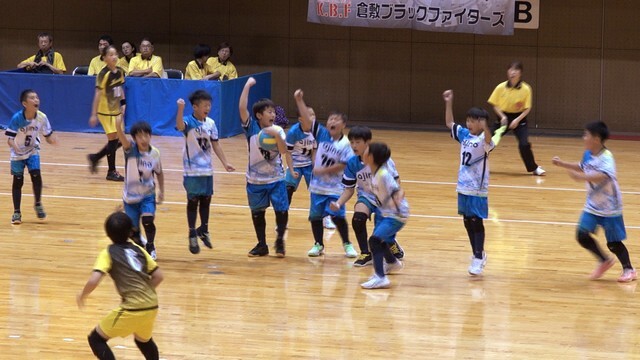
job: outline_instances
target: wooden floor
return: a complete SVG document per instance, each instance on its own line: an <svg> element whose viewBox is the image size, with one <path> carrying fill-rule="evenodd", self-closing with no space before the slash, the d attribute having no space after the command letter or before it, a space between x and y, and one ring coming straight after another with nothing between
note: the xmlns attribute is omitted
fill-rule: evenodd
<svg viewBox="0 0 640 360"><path fill-rule="evenodd" d="M536 159L549 173L543 178L525 174L514 137L508 136L491 156L490 218L486 223L488 262L484 279L472 279L467 273L470 249L461 219L457 216L455 185L460 147L445 133L374 131L375 138L391 145L413 215L398 237L406 252L405 272L391 277L392 289L363 291L358 285L370 276L372 268L354 268L342 251L338 234L328 234L327 255L314 260L305 256L312 243L308 214L308 194L303 186L294 198L290 214L286 258L248 258L245 253L256 244L245 193L246 140L241 136L220 141L238 171L233 173L216 172L211 220L214 248L193 256L188 250L185 197L181 182L181 138L154 137L153 143L161 149L167 181L166 201L157 211L159 265L164 269L166 279L159 289L161 307L154 335L163 359L626 359L640 358L640 304L635 282L618 285L619 263L598 282L586 279L597 263L574 239L575 225L584 203L584 184L573 182L562 169L552 167L550 160L555 155L578 161L584 148L580 138L532 137ZM41 153L47 221L38 223L32 208L30 181L25 180L22 225L11 226L11 184L7 146L0 147L0 219L3 224L0 240L0 359L92 359L86 336L102 316L120 302L111 281L106 279L90 298L84 311L77 310L75 296L85 283L98 252L109 243L102 229L105 216L121 203L122 184L104 181L104 166L100 175L90 175L85 158L104 144L104 134L57 133L62 143L56 147L45 144ZM640 265L640 182L636 141L610 141L608 145L617 159L632 261ZM109 341L118 359L142 359L131 338ZM268 212L268 229L274 229L273 212ZM270 245L276 233L268 231Z"/></svg>

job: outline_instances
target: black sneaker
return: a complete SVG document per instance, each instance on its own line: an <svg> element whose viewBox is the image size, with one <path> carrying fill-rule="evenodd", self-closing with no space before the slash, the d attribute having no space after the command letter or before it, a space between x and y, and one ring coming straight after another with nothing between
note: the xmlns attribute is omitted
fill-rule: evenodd
<svg viewBox="0 0 640 360"><path fill-rule="evenodd" d="M96 159L96 155L94 154L88 154L87 157L89 162L90 172L93 174L97 173L98 160Z"/></svg>
<svg viewBox="0 0 640 360"><path fill-rule="evenodd" d="M189 249L192 254L197 254L200 252L200 248L198 244L198 237L196 236L190 236L189 239Z"/></svg>
<svg viewBox="0 0 640 360"><path fill-rule="evenodd" d="M269 254L269 250L267 245L265 245L257 244L248 254L249 257L257 257L266 256Z"/></svg>
<svg viewBox="0 0 640 360"><path fill-rule="evenodd" d="M392 245L391 244L390 249L393 255L399 260L403 259L405 254L403 249L397 241Z"/></svg>
<svg viewBox="0 0 640 360"><path fill-rule="evenodd" d="M283 238L278 240L276 240L275 245L276 256L280 258L286 257L285 256L285 246Z"/></svg>
<svg viewBox="0 0 640 360"><path fill-rule="evenodd" d="M352 264L357 267L363 267L372 264L372 254L370 253L363 253L359 255L357 260Z"/></svg>
<svg viewBox="0 0 640 360"><path fill-rule="evenodd" d="M212 246L210 234L209 232L203 232L199 227L196 231L197 236L200 238L203 243L207 248L212 249Z"/></svg>
<svg viewBox="0 0 640 360"><path fill-rule="evenodd" d="M119 182L123 182L124 181L124 177L116 171L112 171L107 174L106 179L107 180Z"/></svg>

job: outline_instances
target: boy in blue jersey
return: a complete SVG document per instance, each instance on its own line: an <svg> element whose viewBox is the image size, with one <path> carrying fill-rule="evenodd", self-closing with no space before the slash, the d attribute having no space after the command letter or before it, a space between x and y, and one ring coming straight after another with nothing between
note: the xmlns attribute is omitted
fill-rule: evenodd
<svg viewBox="0 0 640 360"><path fill-rule="evenodd" d="M22 189L24 182L24 167L28 168L32 184L35 202L34 208L38 218L42 220L47 217L41 202L41 197L43 185L40 168L40 140L39 135L43 135L48 143L55 144L57 141L47 117L43 112L39 111L40 100L36 92L30 88L21 92L20 101L24 108L13 115L9 123L5 133L8 137L8 144L10 148L11 172L13 177L12 194L14 208L11 223L18 224L22 223L21 204Z"/></svg>
<svg viewBox="0 0 640 360"><path fill-rule="evenodd" d="M185 140L183 151L183 166L184 170L183 185L187 193L187 216L189 231L189 249L192 254L197 254L201 251L198 242L198 236L206 247L212 248L211 239L208 227L211 200L213 193L213 164L212 151L220 159L227 172L235 171L235 167L228 162L223 150L218 141L218 131L213 119L208 117L211 107L212 96L204 90L197 90L188 97L193 109L192 115L183 116L185 103L183 99L177 99L176 128L183 133ZM196 221L199 212L201 225L196 229Z"/></svg>
<svg viewBox="0 0 640 360"><path fill-rule="evenodd" d="M284 177L284 170L282 162L283 155L287 158L290 174L295 177L299 175L293 171L293 162L286 146L284 130L278 126L273 126L276 115L274 103L268 99L261 99L252 105L252 117L248 110L248 100L250 89L257 81L251 76L245 84L239 100L239 106L240 120L248 142L248 164L246 174L246 187L249 205L258 243L248 254L249 257L257 257L269 255L269 250L266 241L266 222L265 218L266 208L273 206L275 214L277 229L277 237L275 243L276 257L285 257L284 234L287 228L289 204ZM276 139L277 148L272 150L262 149L259 143L259 136L260 130Z"/></svg>
<svg viewBox="0 0 640 360"><path fill-rule="evenodd" d="M368 244L368 236L366 223L374 213L376 217L375 222L379 221L375 198L371 187L372 173L370 167L363 162L362 156L367 150L372 137L372 131L367 126L356 125L349 130L348 137L351 147L355 155L348 160L342 179L344 190L339 199L334 204L331 209L336 210L347 202L353 195L357 186L357 201L354 207L354 214L352 220L352 225L361 253L354 262L354 266L361 267L371 264L373 259ZM404 252L393 236L394 240L390 245L391 252L399 259L404 258ZM395 181L399 183L399 175L393 161L390 157L385 164Z"/></svg>
<svg viewBox="0 0 640 360"><path fill-rule="evenodd" d="M622 204L621 193L616 174L616 166L613 154L603 145L610 135L607 125L603 122L597 121L586 124L583 138L585 145L585 150L582 160L578 163L565 162L557 156L552 159L553 164L567 169L570 177L577 181L585 181L587 190L587 200L577 228L577 240L581 246L594 254L601 264L592 272L590 278L595 279L602 277L604 273L614 265L615 260L604 254L591 235L595 232L598 225L604 228L608 249L614 253L621 263L623 268L622 275L618 278L618 282L629 282L637 279L637 274L631 263L629 253L622 241L626 239L626 232L622 212Z"/></svg>
<svg viewBox="0 0 640 360"><path fill-rule="evenodd" d="M311 194L310 199L310 211L309 218L314 239L314 244L307 254L311 257L316 257L324 254L323 231L323 218L329 214L340 234L346 256L352 258L357 257L357 253L349 240L345 205L340 206L337 211L331 208L331 203L338 200L343 191L342 178L347 161L353 154L348 140L343 133L347 119L345 114L339 113L330 113L326 127L320 124L311 117L303 98L303 91L298 89L294 94L298 110L301 116L301 125L303 131L312 133L317 142L318 146L315 156L309 190Z"/></svg>
<svg viewBox="0 0 640 360"><path fill-rule="evenodd" d="M138 245L142 246L140 239L140 221L144 228L147 241L145 245L147 251L153 259L157 260L155 244L156 227L154 223L156 204L162 203L164 196L164 178L159 149L151 145L152 130L150 125L144 121L135 123L130 130L133 141L129 140L123 132L122 117L116 117L117 136L122 146L125 157L125 177L123 193L124 211L131 218L133 225L133 231L132 238ZM156 192L156 185L154 179L154 174L158 181L158 189Z"/></svg>
<svg viewBox="0 0 640 360"><path fill-rule="evenodd" d="M468 271L471 276L482 276L487 257L484 251L485 233L483 222L488 216L488 197L489 171L488 154L495 146L491 138L491 133L487 125L489 115L486 110L475 107L468 110L466 117L466 128L454 122L453 111L453 90L448 90L443 93L443 98L445 102L445 117L446 125L451 131L451 137L461 144L460 153L461 162L459 167L457 187L458 197L458 213L463 216L464 225L469 238L473 254Z"/></svg>
<svg viewBox="0 0 640 360"><path fill-rule="evenodd" d="M395 170L391 170L388 165L391 153L387 145L383 143L371 143L362 156L362 160L371 172L371 179L370 188L375 200L377 210L376 221L373 234L369 239L369 245L373 254L374 273L369 280L361 284L361 288L370 289L385 288L390 286L390 282L386 275L399 271L404 267L403 263L395 257L390 248L395 241L395 236L398 231L403 228L409 217L409 206L402 190L394 177Z"/></svg>

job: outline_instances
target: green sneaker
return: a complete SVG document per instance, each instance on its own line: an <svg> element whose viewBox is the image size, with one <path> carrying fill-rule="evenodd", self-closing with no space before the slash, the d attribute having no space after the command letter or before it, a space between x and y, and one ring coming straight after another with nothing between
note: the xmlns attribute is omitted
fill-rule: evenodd
<svg viewBox="0 0 640 360"><path fill-rule="evenodd" d="M16 211L16 212L13 213L11 223L14 224L21 224L21 212Z"/></svg>
<svg viewBox="0 0 640 360"><path fill-rule="evenodd" d="M317 257L324 254L324 246L319 244L320 243L315 243L312 248L308 251L307 255L310 257Z"/></svg>
<svg viewBox="0 0 640 360"><path fill-rule="evenodd" d="M358 255L357 251L356 251L351 243L344 243L343 245L346 256L346 257L351 258L356 258Z"/></svg>
<svg viewBox="0 0 640 360"><path fill-rule="evenodd" d="M34 208L36 212L38 219L40 219L42 220L46 218L46 214L44 210L44 208L41 204L39 205L35 205Z"/></svg>

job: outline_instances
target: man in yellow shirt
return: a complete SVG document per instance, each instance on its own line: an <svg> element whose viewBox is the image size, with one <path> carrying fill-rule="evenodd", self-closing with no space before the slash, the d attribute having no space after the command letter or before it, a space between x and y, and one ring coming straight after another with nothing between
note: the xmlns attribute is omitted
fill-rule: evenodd
<svg viewBox="0 0 640 360"><path fill-rule="evenodd" d="M102 53L105 48L113 44L113 40L111 36L107 35L103 35L99 38L98 49L100 54L92 59L90 63L88 71L88 75L96 76L106 65L103 59Z"/></svg>
<svg viewBox="0 0 640 360"><path fill-rule="evenodd" d="M163 76L164 70L161 57L153 55L154 47L150 39L145 38L141 41L140 48L140 55L132 58L129 64L128 76L137 77L154 77L159 78Z"/></svg>
<svg viewBox="0 0 640 360"><path fill-rule="evenodd" d="M61 74L65 72L66 68L61 54L53 50L53 36L48 33L44 32L37 35L39 48L38 52L34 55L24 60L17 65L18 68L24 68L27 72L51 74Z"/></svg>
<svg viewBox="0 0 640 360"><path fill-rule="evenodd" d="M230 57L232 56L233 52L232 46L226 42L222 42L218 47L217 57L212 57L207 60L208 72L214 75L211 79L218 79L222 81L227 80L234 79L238 77L237 71L232 62L231 64Z"/></svg>

